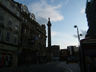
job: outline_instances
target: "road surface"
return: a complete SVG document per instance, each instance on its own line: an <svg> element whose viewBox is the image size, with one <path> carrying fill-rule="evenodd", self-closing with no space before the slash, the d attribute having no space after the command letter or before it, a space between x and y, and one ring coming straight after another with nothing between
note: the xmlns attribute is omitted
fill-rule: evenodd
<svg viewBox="0 0 96 72"><path fill-rule="evenodd" d="M36 64L29 66L24 66L14 69L0 69L0 72L80 72L80 69L78 64L66 64L66 62L50 62L52 63L42 64Z"/></svg>

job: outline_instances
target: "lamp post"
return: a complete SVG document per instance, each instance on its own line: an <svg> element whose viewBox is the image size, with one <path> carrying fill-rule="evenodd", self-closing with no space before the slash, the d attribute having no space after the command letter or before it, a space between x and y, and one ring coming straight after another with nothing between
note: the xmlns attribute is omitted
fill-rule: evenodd
<svg viewBox="0 0 96 72"><path fill-rule="evenodd" d="M79 43L80 45L80 38L81 34L79 34L79 30L77 25L75 25L74 28L77 28L77 34Z"/></svg>
<svg viewBox="0 0 96 72"><path fill-rule="evenodd" d="M75 25L74 28L77 28L77 32L79 44L80 44L79 49L80 60L80 64L81 72L87 72L85 71L85 67L84 56L84 51L81 46L80 37L81 36L83 35L81 34L79 34L79 30L77 25Z"/></svg>

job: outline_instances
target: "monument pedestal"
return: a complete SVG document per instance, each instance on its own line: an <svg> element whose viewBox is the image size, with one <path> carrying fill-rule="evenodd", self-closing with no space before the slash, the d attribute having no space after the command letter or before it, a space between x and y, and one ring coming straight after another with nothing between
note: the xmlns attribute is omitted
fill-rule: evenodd
<svg viewBox="0 0 96 72"><path fill-rule="evenodd" d="M81 43L80 50L80 55L81 63L81 67L84 67L82 69L83 71L81 72L96 72L96 39L90 39L92 38L88 39L84 39L79 42Z"/></svg>
<svg viewBox="0 0 96 72"><path fill-rule="evenodd" d="M84 52L84 55L89 56L96 56L96 39L85 39L81 40L81 46Z"/></svg>

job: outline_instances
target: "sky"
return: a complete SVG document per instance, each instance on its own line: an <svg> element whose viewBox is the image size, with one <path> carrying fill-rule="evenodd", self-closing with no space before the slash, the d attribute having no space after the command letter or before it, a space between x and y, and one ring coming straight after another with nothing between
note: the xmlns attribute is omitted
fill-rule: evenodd
<svg viewBox="0 0 96 72"><path fill-rule="evenodd" d="M36 21L40 23L41 24L45 24L46 26L46 31L47 29L47 25L48 19L50 16L51 24L52 24L51 28L52 44L53 45L60 45L60 48L63 49L67 48L67 46L73 45L74 47L74 45L78 46L79 42L78 43L78 38L76 37L77 33L76 28L74 28L74 25L77 25L79 29L80 34L81 33L84 33L88 29L86 16L85 12L86 4L86 0L14 0L16 1L23 4L27 6L29 11L31 12L29 13L34 13L36 18ZM82 36L81 38L83 38Z"/></svg>

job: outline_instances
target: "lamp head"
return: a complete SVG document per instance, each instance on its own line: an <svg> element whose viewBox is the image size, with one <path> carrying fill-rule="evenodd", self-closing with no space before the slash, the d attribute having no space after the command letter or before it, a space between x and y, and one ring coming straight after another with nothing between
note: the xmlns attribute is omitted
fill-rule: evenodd
<svg viewBox="0 0 96 72"><path fill-rule="evenodd" d="M75 25L74 28L77 28L77 25Z"/></svg>

